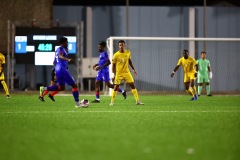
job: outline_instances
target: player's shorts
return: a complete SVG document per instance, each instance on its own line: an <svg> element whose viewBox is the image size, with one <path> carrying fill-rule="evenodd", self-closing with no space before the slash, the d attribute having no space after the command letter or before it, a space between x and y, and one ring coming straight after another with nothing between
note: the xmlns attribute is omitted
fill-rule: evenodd
<svg viewBox="0 0 240 160"><path fill-rule="evenodd" d="M0 76L0 82L2 79L3 81L5 77L4 76L4 72L2 72L2 74Z"/></svg>
<svg viewBox="0 0 240 160"><path fill-rule="evenodd" d="M55 70L57 79L59 85L65 85L66 82L69 86L77 83L75 81L74 79L66 68L60 68L62 69Z"/></svg>
<svg viewBox="0 0 240 160"><path fill-rule="evenodd" d="M118 75L116 75L114 82L114 84L120 85L121 81L124 80L126 84L127 83L133 83L134 81L134 80L130 72L129 73L125 73Z"/></svg>
<svg viewBox="0 0 240 160"><path fill-rule="evenodd" d="M56 82L56 78L55 69L54 66L51 72L51 81Z"/></svg>
<svg viewBox="0 0 240 160"><path fill-rule="evenodd" d="M210 82L209 75L208 74L204 75L202 75L198 74L198 78L197 83L209 83Z"/></svg>
<svg viewBox="0 0 240 160"><path fill-rule="evenodd" d="M99 71L96 77L96 80L99 81L109 82L110 80L110 76L109 71Z"/></svg>
<svg viewBox="0 0 240 160"><path fill-rule="evenodd" d="M196 73L185 73L184 76L184 84L186 82L190 82L190 80L195 80L196 79L195 74Z"/></svg>

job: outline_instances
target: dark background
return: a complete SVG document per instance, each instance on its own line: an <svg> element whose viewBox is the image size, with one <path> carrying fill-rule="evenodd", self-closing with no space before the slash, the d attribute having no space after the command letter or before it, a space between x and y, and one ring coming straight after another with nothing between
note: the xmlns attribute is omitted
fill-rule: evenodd
<svg viewBox="0 0 240 160"><path fill-rule="evenodd" d="M129 0L129 5L132 6L203 6L204 4L204 0ZM90 6L125 6L127 1L128 0L66 0L53 0L53 5L71 5ZM240 0L206 0L207 4L207 6L240 6Z"/></svg>

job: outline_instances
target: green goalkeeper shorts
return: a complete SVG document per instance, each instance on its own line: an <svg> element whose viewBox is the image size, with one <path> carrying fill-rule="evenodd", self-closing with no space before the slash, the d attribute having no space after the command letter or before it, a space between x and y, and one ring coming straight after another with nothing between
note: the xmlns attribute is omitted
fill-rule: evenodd
<svg viewBox="0 0 240 160"><path fill-rule="evenodd" d="M208 74L206 75L202 75L198 74L197 83L203 83L210 82L209 75Z"/></svg>

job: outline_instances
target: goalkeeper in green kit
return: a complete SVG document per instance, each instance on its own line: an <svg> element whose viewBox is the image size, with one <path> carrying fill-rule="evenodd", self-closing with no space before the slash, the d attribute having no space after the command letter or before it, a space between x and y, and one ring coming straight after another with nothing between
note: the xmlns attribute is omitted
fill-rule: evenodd
<svg viewBox="0 0 240 160"><path fill-rule="evenodd" d="M212 96L210 90L210 79L212 79L212 71L210 66L210 62L207 58L206 60L206 52L202 51L204 52L201 52L201 58L197 60L198 76L198 81L197 79L198 87L198 96L200 96L202 91L202 86L205 82L206 88L207 96Z"/></svg>

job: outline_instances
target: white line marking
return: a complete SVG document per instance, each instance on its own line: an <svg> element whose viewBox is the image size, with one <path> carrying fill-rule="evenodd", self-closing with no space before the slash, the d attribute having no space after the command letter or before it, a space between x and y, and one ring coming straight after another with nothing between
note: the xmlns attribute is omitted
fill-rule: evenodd
<svg viewBox="0 0 240 160"><path fill-rule="evenodd" d="M100 111L78 110L74 110L70 111L15 111L17 112L12 111L0 112L0 114L39 114L44 113L42 114L55 113L233 113L240 112L240 110L235 111L231 110L215 111L195 111L197 110L189 111L118 111Z"/></svg>

